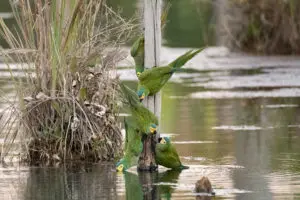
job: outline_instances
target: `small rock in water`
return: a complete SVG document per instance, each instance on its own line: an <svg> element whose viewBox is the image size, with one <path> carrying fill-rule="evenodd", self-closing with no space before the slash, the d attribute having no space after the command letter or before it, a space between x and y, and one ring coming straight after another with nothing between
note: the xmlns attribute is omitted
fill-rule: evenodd
<svg viewBox="0 0 300 200"><path fill-rule="evenodd" d="M208 178L204 176L201 179L196 182L195 187L195 192L198 193L206 193L207 195L197 195L196 199L199 200L210 200L211 198L211 196L207 196L210 194L211 195L215 195L215 194L212 189L212 186Z"/></svg>

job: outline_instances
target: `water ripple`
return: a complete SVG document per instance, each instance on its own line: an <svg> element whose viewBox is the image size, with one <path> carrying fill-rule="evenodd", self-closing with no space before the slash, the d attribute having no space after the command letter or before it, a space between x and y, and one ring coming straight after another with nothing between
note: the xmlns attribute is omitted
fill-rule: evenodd
<svg viewBox="0 0 300 200"><path fill-rule="evenodd" d="M205 144L218 143L218 141L172 141L172 143L177 144Z"/></svg>
<svg viewBox="0 0 300 200"><path fill-rule="evenodd" d="M290 108L299 107L299 105L295 104L272 104L268 105L263 105L260 107L265 108Z"/></svg>
<svg viewBox="0 0 300 200"><path fill-rule="evenodd" d="M260 127L252 125L247 125L231 126L224 125L222 126L218 126L212 127L212 129L217 130L236 130L234 131L239 130L260 130L263 128L261 127Z"/></svg>
<svg viewBox="0 0 300 200"><path fill-rule="evenodd" d="M281 89L268 90L252 91L242 91L244 90L238 91L214 91L196 92L189 95L189 98L196 99L219 99L240 98L261 98L266 97L264 98L271 97L300 97L300 88L283 88ZM176 97L172 96L171 98L182 98L180 97Z"/></svg>

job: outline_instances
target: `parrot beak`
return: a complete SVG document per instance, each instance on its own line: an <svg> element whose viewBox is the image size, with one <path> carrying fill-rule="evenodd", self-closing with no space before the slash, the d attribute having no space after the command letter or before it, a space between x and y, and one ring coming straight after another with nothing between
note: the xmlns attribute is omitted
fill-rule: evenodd
<svg viewBox="0 0 300 200"><path fill-rule="evenodd" d="M118 172L122 172L123 170L123 164L122 164L120 165L116 168L117 173Z"/></svg>
<svg viewBox="0 0 300 200"><path fill-rule="evenodd" d="M141 102L144 100L145 96L144 94L138 99L140 99L140 103Z"/></svg>
<svg viewBox="0 0 300 200"><path fill-rule="evenodd" d="M150 131L152 134L156 134L156 128L150 127Z"/></svg>
<svg viewBox="0 0 300 200"><path fill-rule="evenodd" d="M158 142L161 144L166 144L166 140L164 138L160 138L162 139Z"/></svg>

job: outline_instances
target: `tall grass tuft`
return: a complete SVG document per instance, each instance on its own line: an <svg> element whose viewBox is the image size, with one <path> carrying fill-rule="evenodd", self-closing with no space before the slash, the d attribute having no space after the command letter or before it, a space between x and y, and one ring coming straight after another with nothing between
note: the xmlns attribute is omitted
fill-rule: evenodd
<svg viewBox="0 0 300 200"><path fill-rule="evenodd" d="M119 108L117 103L118 99L116 93L117 79L111 77L110 72L115 69L116 63L125 57L118 47L126 41L135 25L130 21L126 21L106 5L104 0L38 0L34 1L28 0L22 0L11 4L17 24L15 30L10 30L1 18L0 21L0 33L9 45L10 49L2 49L1 53L4 57L11 75L17 95L17 100L4 110L0 123L1 134L5 139L5 143L2 147L1 157L6 156L12 146L12 143L17 141L22 147L24 159L30 162L49 161L62 161L80 159L87 159L92 161L113 159L120 154L121 148L115 148L121 144L121 134L117 122ZM26 78L14 77L11 62L21 63L20 67Z"/></svg>
<svg viewBox="0 0 300 200"><path fill-rule="evenodd" d="M230 8L227 13L227 24L225 25L231 39L235 46L243 50L259 53L270 54L299 54L300 52L300 1L296 0L230 0Z"/></svg>

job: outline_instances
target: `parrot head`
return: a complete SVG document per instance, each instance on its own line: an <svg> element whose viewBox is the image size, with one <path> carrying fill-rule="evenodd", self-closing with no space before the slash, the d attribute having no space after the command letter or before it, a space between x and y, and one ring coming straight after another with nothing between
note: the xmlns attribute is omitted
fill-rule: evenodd
<svg viewBox="0 0 300 200"><path fill-rule="evenodd" d="M158 143L156 145L156 150L160 152L164 152L164 151L168 150L170 143L170 138L168 137L161 137L158 139Z"/></svg>
<svg viewBox="0 0 300 200"><path fill-rule="evenodd" d="M136 74L138 78L142 73L144 71L138 70L140 71L136 70Z"/></svg>
<svg viewBox="0 0 300 200"><path fill-rule="evenodd" d="M127 170L127 165L125 160L123 159L121 159L116 165L116 171L118 172L122 172L126 170Z"/></svg>
<svg viewBox="0 0 300 200"><path fill-rule="evenodd" d="M155 124L151 124L149 128L149 132L153 134L155 134L157 129L157 125Z"/></svg>
<svg viewBox="0 0 300 200"><path fill-rule="evenodd" d="M148 97L149 91L147 91L144 87L140 87L138 91L137 92L140 102L142 102L147 95Z"/></svg>
<svg viewBox="0 0 300 200"><path fill-rule="evenodd" d="M139 89L137 93L140 100L141 103L144 99L145 97L145 95L144 88L140 88L142 89Z"/></svg>
<svg viewBox="0 0 300 200"><path fill-rule="evenodd" d="M170 138L168 137L160 137L158 140L159 143L161 144L165 144L170 143Z"/></svg>

